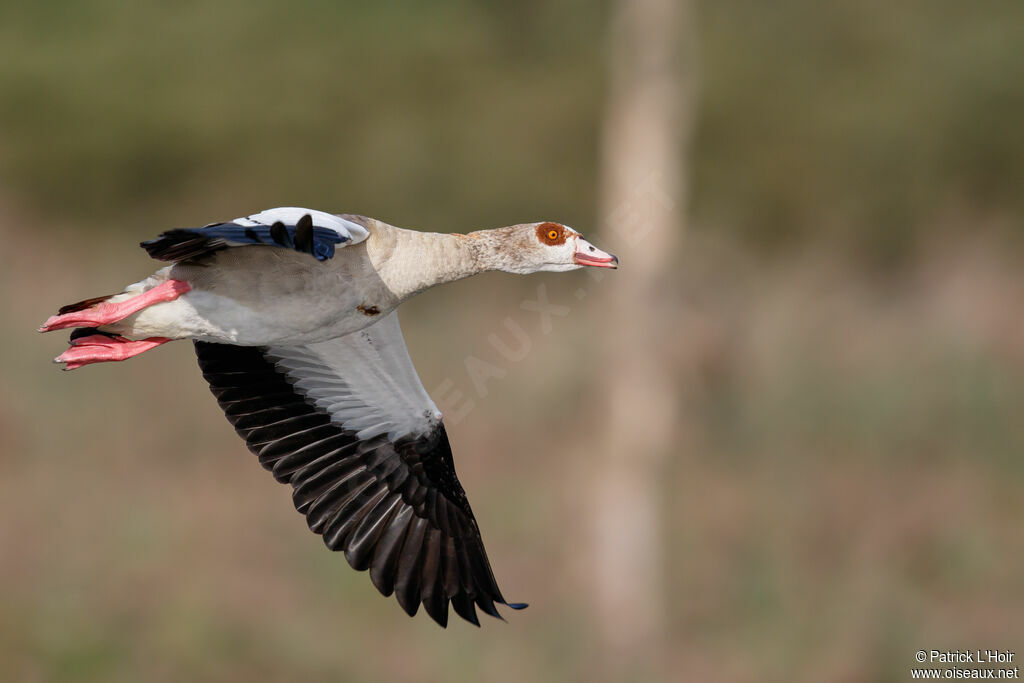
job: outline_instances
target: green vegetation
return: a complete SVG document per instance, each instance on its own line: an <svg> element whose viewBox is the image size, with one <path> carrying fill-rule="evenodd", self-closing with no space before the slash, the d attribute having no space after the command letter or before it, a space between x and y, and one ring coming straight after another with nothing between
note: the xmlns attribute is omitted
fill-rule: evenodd
<svg viewBox="0 0 1024 683"><path fill-rule="evenodd" d="M194 215L233 215L264 204L309 203L358 210L438 230L519 219L524 196L538 212L582 225L593 222L595 168L604 63L605 15L588 2L490 4L451 0L427 4L310 2L298 7L271 2L124 3L94 2L7 3L0 8L0 171L6 198L39 215L109 229L134 230L132 220L158 211L163 224L195 221ZM698 6L699 120L692 152L696 225L729 230L756 247L780 247L837 236L873 259L900 260L953 220L1019 234L1024 182L1024 114L1023 5L1012 0L819 3L802 0L768 3L733 0Z"/></svg>

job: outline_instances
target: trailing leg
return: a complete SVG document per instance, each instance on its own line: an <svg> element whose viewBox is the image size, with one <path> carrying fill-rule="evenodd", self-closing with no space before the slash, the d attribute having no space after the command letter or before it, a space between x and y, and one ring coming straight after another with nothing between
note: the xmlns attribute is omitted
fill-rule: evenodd
<svg viewBox="0 0 1024 683"><path fill-rule="evenodd" d="M57 363L66 363L64 370L73 370L88 364L103 362L123 361L172 340L164 337L153 337L141 340L131 340L121 336L100 332L89 328L75 331L72 335L69 349L53 360Z"/></svg>
<svg viewBox="0 0 1024 683"><path fill-rule="evenodd" d="M51 317L40 327L39 332L75 327L96 327L117 322L154 304L172 301L191 289L187 282L171 279L127 300L116 302L110 302L108 297L93 299L63 307L57 315Z"/></svg>

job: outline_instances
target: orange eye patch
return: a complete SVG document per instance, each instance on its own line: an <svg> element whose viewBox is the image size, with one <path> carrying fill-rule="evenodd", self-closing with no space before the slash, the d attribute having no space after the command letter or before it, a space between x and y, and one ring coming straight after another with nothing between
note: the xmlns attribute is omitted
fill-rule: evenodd
<svg viewBox="0 0 1024 683"><path fill-rule="evenodd" d="M544 244L552 246L556 246L564 243L567 237L567 233L564 226L556 223L546 222L537 226L536 233L539 240Z"/></svg>

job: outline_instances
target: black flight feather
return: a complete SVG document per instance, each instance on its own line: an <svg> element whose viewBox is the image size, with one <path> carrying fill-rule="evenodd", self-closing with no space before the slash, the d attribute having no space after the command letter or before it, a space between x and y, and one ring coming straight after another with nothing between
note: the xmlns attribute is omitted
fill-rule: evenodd
<svg viewBox="0 0 1024 683"><path fill-rule="evenodd" d="M372 583L385 596L394 593L401 607L412 616L422 603L429 616L442 626L447 624L449 601L459 616L479 626L475 607L500 618L494 603L507 604L495 582L471 508L456 475L445 428L440 422L429 435L400 437L392 443L385 434L362 440L330 419L329 415L298 391L260 348L194 342L200 367L225 414L264 467L273 471L275 478L292 486L294 505L330 549L343 552L351 565L358 570L368 569Z"/></svg>

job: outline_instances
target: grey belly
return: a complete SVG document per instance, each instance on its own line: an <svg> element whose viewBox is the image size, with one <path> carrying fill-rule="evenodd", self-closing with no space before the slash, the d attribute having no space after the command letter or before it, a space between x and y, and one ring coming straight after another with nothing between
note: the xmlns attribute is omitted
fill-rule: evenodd
<svg viewBox="0 0 1024 683"><path fill-rule="evenodd" d="M195 315L185 314L194 321L186 335L203 340L244 345L299 344L324 341L356 331L372 324L391 309L373 305L376 315L367 315L359 309L366 309L360 297L347 294L334 298L328 306L319 298L298 295L278 298L270 305L250 306L223 296L199 290L190 292L182 298L182 305L194 309Z"/></svg>
<svg viewBox="0 0 1024 683"><path fill-rule="evenodd" d="M179 263L171 267L169 277L188 281L194 289L174 301L150 307L138 314L132 322L132 336L192 337L200 340L243 345L298 344L325 341L366 327L393 310L397 302L368 263L361 245L338 250L336 258L320 263L306 254L269 247L246 247L227 249L200 263Z"/></svg>

